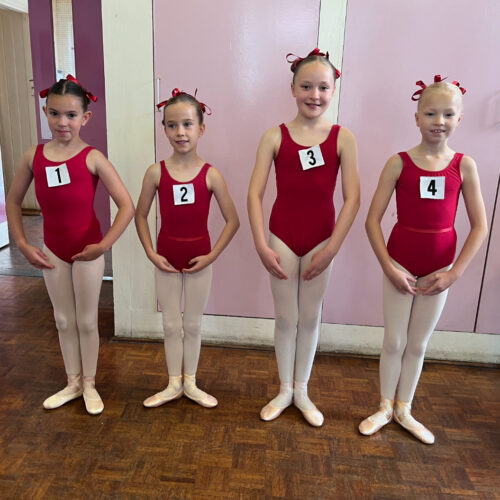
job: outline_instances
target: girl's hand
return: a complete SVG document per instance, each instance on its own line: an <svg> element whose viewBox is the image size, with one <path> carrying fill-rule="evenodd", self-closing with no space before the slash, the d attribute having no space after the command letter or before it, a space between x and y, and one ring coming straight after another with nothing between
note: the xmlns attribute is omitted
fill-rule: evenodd
<svg viewBox="0 0 500 500"><path fill-rule="evenodd" d="M178 273L181 272L176 269L168 262L166 258L159 254L155 252L150 255L147 256L159 270L166 272L174 273Z"/></svg>
<svg viewBox="0 0 500 500"><path fill-rule="evenodd" d="M316 277L324 271L330 264L334 257L324 248L315 253L312 257L311 262L302 275L303 280L310 280Z"/></svg>
<svg viewBox="0 0 500 500"><path fill-rule="evenodd" d="M207 255L203 255L195 257L188 262L192 266L184 269L181 271L185 273L192 274L198 272L210 265L214 260L208 253Z"/></svg>
<svg viewBox="0 0 500 500"><path fill-rule="evenodd" d="M280 259L279 254L266 245L267 246L257 251L260 257L263 264L270 274L275 277L279 279L288 279L288 277L280 266Z"/></svg>
<svg viewBox="0 0 500 500"><path fill-rule="evenodd" d="M451 270L449 271L445 271L437 272L433 274L421 281L419 288L420 293L423 295L436 295L444 291L449 287L456 281L457 277Z"/></svg>
<svg viewBox="0 0 500 500"><path fill-rule="evenodd" d="M91 261L96 259L102 255L105 251L100 244L89 244L80 252L70 258L74 261Z"/></svg>
<svg viewBox="0 0 500 500"><path fill-rule="evenodd" d="M53 269L55 266L50 263L47 255L40 249L34 246L27 244L20 249L23 254L30 263L30 264L39 269Z"/></svg>
<svg viewBox="0 0 500 500"><path fill-rule="evenodd" d="M409 293L412 295L416 295L416 278L403 271L400 270L393 265L390 270L386 272L386 275L391 282L397 290L401 293L405 295Z"/></svg>

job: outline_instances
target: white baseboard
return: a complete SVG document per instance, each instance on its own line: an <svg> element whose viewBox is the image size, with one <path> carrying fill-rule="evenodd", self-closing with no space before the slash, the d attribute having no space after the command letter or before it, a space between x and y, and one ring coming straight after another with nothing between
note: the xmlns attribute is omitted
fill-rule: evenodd
<svg viewBox="0 0 500 500"><path fill-rule="evenodd" d="M426 359L500 364L500 335L495 335L442 331L435 331L429 343L426 354ZM274 320L268 319L204 315L202 327L202 340L207 343L237 346L274 347L273 337ZM381 350L383 335L383 327L328 324L322 323L318 347L318 351L325 352L365 355L379 355ZM142 325L142 331L126 332L117 332L117 336L126 338L163 339L161 328L161 315L156 313L149 316L149 323L147 327L143 321L134 321L136 327Z"/></svg>

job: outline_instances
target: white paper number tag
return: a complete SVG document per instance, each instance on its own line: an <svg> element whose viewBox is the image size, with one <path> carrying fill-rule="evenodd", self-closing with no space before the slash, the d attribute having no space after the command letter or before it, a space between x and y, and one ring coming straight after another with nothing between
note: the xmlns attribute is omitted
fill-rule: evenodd
<svg viewBox="0 0 500 500"><path fill-rule="evenodd" d="M50 166L46 167L46 171L47 183L49 187L57 187L68 184L71 182L68 170L65 163L58 166Z"/></svg>
<svg viewBox="0 0 500 500"><path fill-rule="evenodd" d="M308 149L299 150L299 154L301 163L303 170L307 170L313 168L324 165L324 161L321 150L320 145L316 145Z"/></svg>
<svg viewBox="0 0 500 500"><path fill-rule="evenodd" d="M190 184L185 184L173 185L174 205L178 205L193 204L195 203L195 196L194 187L192 183L188 183Z"/></svg>
<svg viewBox="0 0 500 500"><path fill-rule="evenodd" d="M445 176L440 176L436 177L420 176L420 197L428 199L444 199L445 191Z"/></svg>

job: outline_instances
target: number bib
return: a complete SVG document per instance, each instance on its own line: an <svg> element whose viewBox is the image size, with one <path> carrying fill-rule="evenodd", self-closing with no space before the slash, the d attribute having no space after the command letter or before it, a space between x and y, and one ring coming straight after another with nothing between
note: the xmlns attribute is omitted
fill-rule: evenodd
<svg viewBox="0 0 500 500"><path fill-rule="evenodd" d="M195 196L194 185L191 183L187 184L183 184L173 185L174 206L175 205L195 204Z"/></svg>
<svg viewBox="0 0 500 500"><path fill-rule="evenodd" d="M443 176L429 177L431 176L420 176L420 197L423 199L444 199L445 191L445 177Z"/></svg>
<svg viewBox="0 0 500 500"><path fill-rule="evenodd" d="M45 167L46 174L48 187L57 187L68 184L71 182L67 166L64 162L64 164L57 166L49 166Z"/></svg>
<svg viewBox="0 0 500 500"><path fill-rule="evenodd" d="M299 155L301 164L303 170L306 170L324 165L325 163L322 154L321 150L320 145L316 145L308 149L299 150Z"/></svg>

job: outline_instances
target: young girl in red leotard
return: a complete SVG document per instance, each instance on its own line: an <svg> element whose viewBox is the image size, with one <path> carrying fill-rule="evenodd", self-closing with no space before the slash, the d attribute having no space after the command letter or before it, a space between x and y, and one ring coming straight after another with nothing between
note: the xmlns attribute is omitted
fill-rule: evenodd
<svg viewBox="0 0 500 500"><path fill-rule="evenodd" d="M159 109L165 105L163 122L166 135L174 151L171 157L149 167L145 175L135 217L138 234L148 257L154 263L157 295L161 307L165 337L164 343L169 379L167 388L146 399L143 404L147 407L157 407L185 395L202 406L209 408L215 407L218 403L216 399L196 386L196 374L201 344L201 320L208 300L212 274L212 264L229 243L239 226L238 216L224 180L220 172L200 158L197 153L197 145L206 128L202 118L207 106L190 95L175 88L170 99L158 105ZM214 194L226 224L215 245L211 248L207 225L208 212L212 193ZM153 246L147 219L156 192L160 202L161 228L158 236L156 252ZM180 306L184 294L184 309L182 313Z"/></svg>
<svg viewBox="0 0 500 500"><path fill-rule="evenodd" d="M83 88L72 76L68 76L39 94L47 99L44 109L53 138L50 142L29 148L20 160L6 203L9 225L16 244L31 264L42 270L47 289L52 303L68 382L67 387L43 401L44 408L53 409L83 395L86 408L91 415L103 412L104 405L95 387L95 381L99 344L97 321L99 296L104 269L104 252L109 249L125 229L133 216L134 210L132 200L113 166L101 153L84 142L79 135L81 127L86 125L92 114L87 108L90 101L98 99ZM22 223L21 203L33 178L44 221L44 249L36 248L27 242ZM96 187L99 178L119 208L110 230L103 237L93 207Z"/></svg>
<svg viewBox="0 0 500 500"><path fill-rule="evenodd" d="M248 194L248 208L255 246L264 265L270 274L271 286L275 308L275 348L280 381L280 393L262 409L260 416L265 421L274 420L293 402L311 426L323 425L323 416L307 395L307 386L311 371L318 338L322 302L330 274L332 262L349 230L359 207L359 177L357 165L357 149L354 136L348 129L330 124L324 115L333 97L336 79L341 75L330 62L328 56L315 49L306 58L298 58L291 63L291 69L294 74L291 89L297 105L297 116L291 121L269 130L262 136ZM271 213L269 240L265 235L262 201L273 161L276 169L277 197ZM333 194L339 167L342 174L342 189L344 203L336 221L333 203Z"/></svg>
<svg viewBox="0 0 500 500"><path fill-rule="evenodd" d="M487 224L476 165L472 158L453 151L448 145L448 140L462 119L464 89L457 82L447 83L437 74L432 85L427 86L421 81L416 83L423 88L415 92L411 99L419 101L415 119L422 136L421 143L406 153L400 153L389 159L383 171L367 217L366 228L371 244L384 272L383 285L384 319L385 331L380 363L381 398L379 410L359 424L359 431L365 435L372 435L393 419L425 444L434 443L434 435L411 416L411 405L423 364L426 347L442 312L450 285L461 276L481 245L487 233ZM462 191L471 227L469 234L455 263L456 236L454 222L460 190ZM398 219L386 247L380 224L394 189L396 193Z"/></svg>

